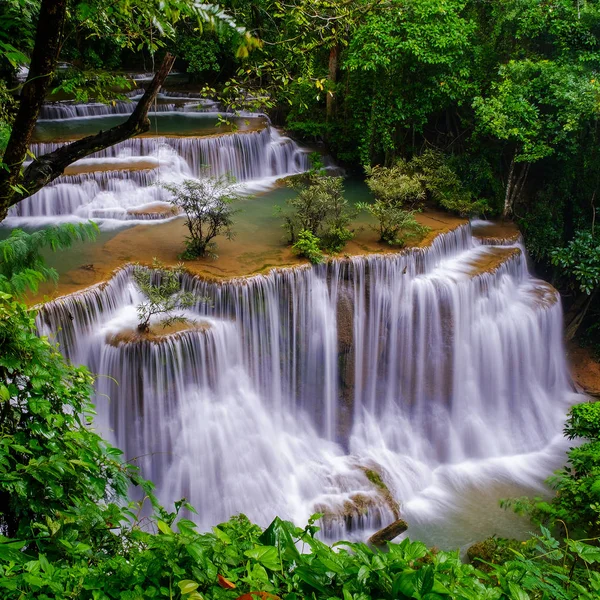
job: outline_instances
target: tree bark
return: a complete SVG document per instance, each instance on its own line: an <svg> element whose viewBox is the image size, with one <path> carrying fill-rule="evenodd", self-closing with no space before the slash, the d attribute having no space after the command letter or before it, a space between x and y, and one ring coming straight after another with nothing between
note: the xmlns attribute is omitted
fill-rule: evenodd
<svg viewBox="0 0 600 600"><path fill-rule="evenodd" d="M0 170L0 221L4 219L9 206L15 203L11 201L15 193L13 188L20 183L21 167L26 157L28 146L57 64L66 14L67 0L42 0L36 33L35 43L31 58L29 73L20 95L20 103L9 140L2 160L9 170Z"/></svg>
<svg viewBox="0 0 600 600"><path fill-rule="evenodd" d="M581 292L566 313L564 318L565 324L565 338L568 342L574 338L583 322L588 311L597 295L600 288L596 288L590 295L585 294Z"/></svg>
<svg viewBox="0 0 600 600"><path fill-rule="evenodd" d="M503 214L503 220L509 219L513 215L515 202L518 200L524 188L528 175L530 167L530 163L522 163L518 175L515 172L515 158L517 153L516 149L510 165L506 187Z"/></svg>
<svg viewBox="0 0 600 600"><path fill-rule="evenodd" d="M22 168L39 114L48 92L52 77L57 65L64 28L67 0L42 0L28 78L22 89L19 107L3 159L9 170L0 170L0 222L6 217L9 207L30 196L61 175L66 167L77 160L148 130L150 123L147 115L150 107L171 69L175 59L173 55L167 53L157 73L133 112L127 121L104 132L75 141L36 159L22 173Z"/></svg>
<svg viewBox="0 0 600 600"><path fill-rule="evenodd" d="M512 212L512 194L513 182L514 168L515 160L513 155L510 166L506 185L504 205L503 212L503 220L508 218Z"/></svg>
<svg viewBox="0 0 600 600"><path fill-rule="evenodd" d="M335 90L334 90L337 79L339 52L339 45L335 44L330 50L328 68L328 79L329 83L326 98L326 113L328 121L333 115L335 110L336 104Z"/></svg>

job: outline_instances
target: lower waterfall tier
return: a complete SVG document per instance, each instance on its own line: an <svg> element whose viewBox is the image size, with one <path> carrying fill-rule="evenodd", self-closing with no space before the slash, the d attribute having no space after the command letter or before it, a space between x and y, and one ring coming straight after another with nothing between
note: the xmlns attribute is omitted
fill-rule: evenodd
<svg viewBox="0 0 600 600"><path fill-rule="evenodd" d="M184 276L183 286L199 295L198 305L187 315L197 326L158 338L131 341L115 334L136 328L136 306L142 299L126 267L109 282L45 305L39 316L40 330L57 338L65 355L101 375L97 380L98 427L131 458L136 457L145 476L154 480L164 503L186 496L198 511L200 524L206 528L240 511L264 525L276 514L302 524L312 512L323 512L326 537L362 537L401 516L410 523L408 534L427 541L431 535L438 546L464 544L483 535L516 533L514 522L497 508L497 498L543 491L542 480L561 464L566 443L560 434L568 406L580 399L571 391L562 344L562 311L556 291L530 276L520 245L480 245L466 225L438 237L430 247L392 255L333 260L324 265L272 271L267 275L215 284Z"/></svg>

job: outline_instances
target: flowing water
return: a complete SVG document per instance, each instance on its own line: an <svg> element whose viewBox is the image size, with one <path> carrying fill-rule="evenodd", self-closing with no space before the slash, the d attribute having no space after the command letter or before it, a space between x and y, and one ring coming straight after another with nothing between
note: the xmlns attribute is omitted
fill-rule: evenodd
<svg viewBox="0 0 600 600"><path fill-rule="evenodd" d="M135 305L142 300L126 267L107 283L47 304L40 317L40 330L56 336L67 356L97 373L99 423L102 430L156 482L163 502L186 496L198 510L200 524L205 528L240 511L264 525L276 514L303 523L313 511L323 511L326 537L363 536L395 519L397 508L410 525L409 534L440 546L465 544L484 535L518 533L510 519L499 515L497 496L543 490L542 481L561 462L566 443L560 434L567 406L578 399L571 391L562 344L562 312L557 294L550 286L529 276L521 246L483 246L467 225L437 237L430 247L393 255L333 260L322 266L275 270L266 275L217 284L186 277L183 284L201 298L192 316L202 326L155 341L127 342L113 336L136 325ZM365 470L378 472L390 494L373 484Z"/></svg>
<svg viewBox="0 0 600 600"><path fill-rule="evenodd" d="M278 178L306 170L308 166L307 154L290 139L279 134L274 128L268 126L259 131L211 137L161 137L133 138L76 162L67 169L67 173L29 198L10 209L7 223L12 226L40 226L56 222L95 219L105 228L116 227L146 220L164 220L169 218L169 194L159 183L179 183L185 179L230 174L249 192L264 189ZM61 147L61 142L31 144L31 151L36 157Z"/></svg>
<svg viewBox="0 0 600 600"><path fill-rule="evenodd" d="M520 535L528 526L498 507L498 498L545 492L542 480L563 463L567 443L560 433L568 406L579 400L571 388L562 345L562 310L556 290L531 276L519 240L476 236L468 223L436 236L429 246L399 253L348 257L317 266L276 269L267 274L215 283L185 275L181 282L200 299L187 316L196 323L189 329L150 339L130 338L137 322L136 305L143 300L126 266L106 282L43 305L38 321L39 330L57 340L65 356L97 373L97 427L156 483L160 499L166 504L185 496L198 509L198 523L205 529L241 511L264 526L276 515L303 524L313 512L321 512L324 538L363 538L401 515L409 524L408 536L441 547L463 546L489 535ZM134 138L73 164L62 177L10 211L9 226L36 225L93 218L104 228L170 220L168 197L159 182L179 182L186 178L231 173L248 189L266 189L276 178L307 169L307 153L271 127L214 137L196 135L199 116L185 117L198 98L169 95L161 100L165 117L176 112L191 135ZM130 110L126 103L112 106L60 104L47 107L43 115L66 123L44 123L49 132L80 123L79 133ZM59 148L60 142L40 142L31 147L35 156Z"/></svg>

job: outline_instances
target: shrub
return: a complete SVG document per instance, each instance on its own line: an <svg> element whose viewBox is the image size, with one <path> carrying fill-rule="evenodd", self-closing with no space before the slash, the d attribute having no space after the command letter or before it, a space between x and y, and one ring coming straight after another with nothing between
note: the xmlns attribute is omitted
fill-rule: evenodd
<svg viewBox="0 0 600 600"><path fill-rule="evenodd" d="M297 241L293 244L292 248L296 251L298 255L308 258L312 264L319 264L323 262L324 258L319 246L320 242L319 238L314 235L308 230L303 230L299 233Z"/></svg>
<svg viewBox="0 0 600 600"><path fill-rule="evenodd" d="M579 290L590 296L600 284L600 237L595 237L591 231L578 231L575 236L566 247L556 249L551 252L551 260L553 265L559 267L575 280Z"/></svg>
<svg viewBox="0 0 600 600"><path fill-rule="evenodd" d="M366 183L376 199L388 204L400 205L414 207L425 200L426 195L423 177L414 171L406 161L400 160L391 167L383 167L377 166L366 169L367 177Z"/></svg>
<svg viewBox="0 0 600 600"><path fill-rule="evenodd" d="M183 266L179 264L173 268L168 268L155 258L151 270L138 265L134 265L133 278L140 291L146 296L147 301L141 303L137 306L138 320L139 318L138 329L141 333L149 331L151 318L157 315L164 315L160 322L164 328L174 324L188 321L185 317L175 311L192 307L198 300L194 294L181 290L180 276L183 272Z"/></svg>
<svg viewBox="0 0 600 600"><path fill-rule="evenodd" d="M443 153L432 150L427 150L422 154L413 158L410 164L412 169L420 175L426 190L435 203L446 210L465 216L484 213L489 209L485 200L474 200L470 191L465 188L456 173L451 167Z"/></svg>
<svg viewBox="0 0 600 600"><path fill-rule="evenodd" d="M379 241L394 245L402 246L411 238L424 235L429 229L419 223L414 216L417 211L403 209L401 205L397 204L387 203L381 200L375 200L375 203L360 203L356 206L361 210L365 210L375 218L378 222L378 226L372 226L373 229L379 233Z"/></svg>
<svg viewBox="0 0 600 600"><path fill-rule="evenodd" d="M290 242L294 243L300 232L307 231L321 240L323 247L333 252L338 252L342 249L345 242L353 237L353 233L347 227L355 214L348 209L348 203L343 193L343 182L341 178L319 175L316 170L297 179L288 180L289 185L298 191L297 196L287 201L292 211L284 215L285 222L284 226L288 233Z"/></svg>
<svg viewBox="0 0 600 600"><path fill-rule="evenodd" d="M164 188L170 191L173 195L170 201L173 206L184 212L187 218L185 223L188 228L190 234L186 239L186 250L181 257L185 259L192 259L214 254L216 246L212 240L218 235L223 235L230 240L234 238L233 226L233 216L237 211L232 208L232 204L240 199L240 194L235 191L233 178L227 175L214 178L205 178L198 180L189 179L178 185L170 184L163 184Z"/></svg>
<svg viewBox="0 0 600 600"><path fill-rule="evenodd" d="M474 201L471 192L466 189L442 153L427 149L423 154L415 156L409 161L400 159L390 167L366 167L367 183L375 198L389 204L399 204L412 209L423 203L428 197L443 209L466 216L485 212L488 208L486 202L482 200Z"/></svg>

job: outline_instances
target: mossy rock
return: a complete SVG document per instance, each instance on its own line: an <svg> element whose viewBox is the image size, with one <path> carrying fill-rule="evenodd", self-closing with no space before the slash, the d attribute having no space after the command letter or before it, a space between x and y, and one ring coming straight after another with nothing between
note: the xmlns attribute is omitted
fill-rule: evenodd
<svg viewBox="0 0 600 600"><path fill-rule="evenodd" d="M515 551L525 555L532 554L534 549L531 541L523 542L513 539L490 537L469 547L467 551L467 557L472 564L482 571L489 572L493 570L492 564L502 564L515 558Z"/></svg>

